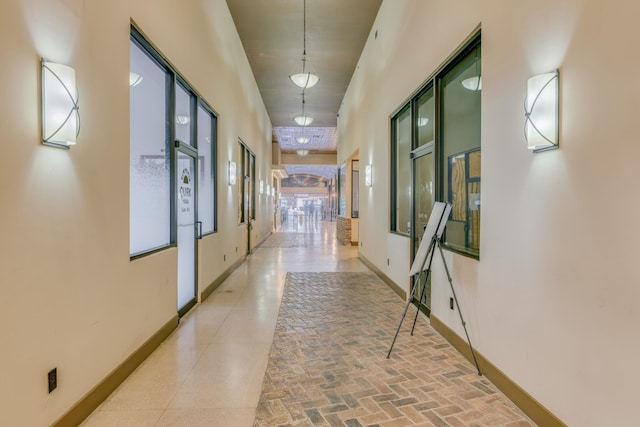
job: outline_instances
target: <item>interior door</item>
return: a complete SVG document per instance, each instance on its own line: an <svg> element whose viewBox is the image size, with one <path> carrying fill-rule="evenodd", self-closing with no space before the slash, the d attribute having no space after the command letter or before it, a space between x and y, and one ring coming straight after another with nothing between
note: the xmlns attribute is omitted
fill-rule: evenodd
<svg viewBox="0 0 640 427"><path fill-rule="evenodd" d="M425 147L417 152L413 160L413 177L414 181L412 225L412 258L414 257L420 244L424 233L424 229L431 213L434 200L433 196L434 178L433 151L431 147ZM422 274L419 286L414 295L414 302L416 306L422 297L422 305L421 308L428 316L431 310L431 277L427 281L423 298L422 291L426 275Z"/></svg>
<svg viewBox="0 0 640 427"><path fill-rule="evenodd" d="M197 154L193 148L181 145L176 151L176 208L177 230L178 265L177 298L177 309L180 316L184 315L196 302L196 240L197 236L196 227L196 162Z"/></svg>

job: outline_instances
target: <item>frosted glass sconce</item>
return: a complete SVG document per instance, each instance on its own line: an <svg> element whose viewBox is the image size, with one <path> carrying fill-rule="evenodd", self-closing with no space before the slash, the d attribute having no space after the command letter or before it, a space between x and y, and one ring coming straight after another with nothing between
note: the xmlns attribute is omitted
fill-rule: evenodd
<svg viewBox="0 0 640 427"><path fill-rule="evenodd" d="M270 196L271 194L271 187L268 183L266 187L266 192L267 196Z"/></svg>
<svg viewBox="0 0 640 427"><path fill-rule="evenodd" d="M259 182L259 192L260 194L264 194L264 182L265 181L261 180Z"/></svg>
<svg viewBox="0 0 640 427"><path fill-rule="evenodd" d="M525 137L527 141L529 149L535 152L553 149L558 147L559 124L559 98L558 93L559 81L558 70L552 72L538 75L532 77L528 80L527 95L525 106Z"/></svg>
<svg viewBox="0 0 640 427"><path fill-rule="evenodd" d="M80 128L80 122L78 100L78 93L76 85L75 72L73 68L41 59L41 91L42 113L42 143L48 145L68 149L71 145L75 145Z"/></svg>
<svg viewBox="0 0 640 427"><path fill-rule="evenodd" d="M276 195L275 187L272 187L271 190L271 196L273 197L277 196Z"/></svg>
<svg viewBox="0 0 640 427"><path fill-rule="evenodd" d="M228 168L228 179L229 185L235 185L237 181L237 165L234 161L229 161Z"/></svg>
<svg viewBox="0 0 640 427"><path fill-rule="evenodd" d="M370 164L365 166L365 186L370 187L372 187L372 165Z"/></svg>

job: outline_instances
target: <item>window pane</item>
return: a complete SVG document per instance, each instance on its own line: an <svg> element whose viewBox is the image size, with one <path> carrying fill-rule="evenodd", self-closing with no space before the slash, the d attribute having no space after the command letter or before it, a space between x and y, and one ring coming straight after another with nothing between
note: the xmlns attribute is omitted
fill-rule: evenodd
<svg viewBox="0 0 640 427"><path fill-rule="evenodd" d="M213 115L200 105L198 107L198 127L197 131L198 139L198 164L199 170L198 193L198 220L202 222L202 233L208 233L213 232L215 222L214 217L215 213L214 208L214 175L212 166L213 164L213 155L215 144L214 128L213 124L215 119Z"/></svg>
<svg viewBox="0 0 640 427"><path fill-rule="evenodd" d="M130 254L134 255L168 245L170 241L170 194L169 137L167 125L167 99L169 80L169 74L154 61L132 41L130 45L130 57L131 71L142 78L139 83L130 87Z"/></svg>
<svg viewBox="0 0 640 427"><path fill-rule="evenodd" d="M175 120L176 124L175 129L175 138L180 141L189 145L193 146L193 142L191 136L192 117L191 104L192 106L191 96L182 86L176 83L175 104Z"/></svg>
<svg viewBox="0 0 640 427"><path fill-rule="evenodd" d="M359 160L353 160L352 163L352 207L351 218L359 218Z"/></svg>
<svg viewBox="0 0 640 427"><path fill-rule="evenodd" d="M411 217L410 213L411 199L411 176L410 159L409 154L411 150L411 110L408 106L405 110L401 111L396 118L395 149L396 168L395 166L396 179L395 198L395 226L394 230L401 233L409 234Z"/></svg>
<svg viewBox="0 0 640 427"><path fill-rule="evenodd" d="M338 211L338 215L341 216L346 217L346 206L347 202L346 189L346 163L343 163L339 169L338 186L339 186L338 190L339 204Z"/></svg>
<svg viewBox="0 0 640 427"><path fill-rule="evenodd" d="M442 77L442 140L440 181L442 190L441 197L452 204L452 212L445 237L445 243L452 248L475 255L479 254L480 203L481 115L480 46L478 46Z"/></svg>
<svg viewBox="0 0 640 427"><path fill-rule="evenodd" d="M238 168L240 177L237 181L238 187L238 219L239 223L244 223L245 219L245 183L244 179L245 163L245 151L244 147L242 143L238 143Z"/></svg>
<svg viewBox="0 0 640 427"><path fill-rule="evenodd" d="M255 155L250 153L250 193L251 219L256 219L255 212L256 195L255 186Z"/></svg>
<svg viewBox="0 0 640 427"><path fill-rule="evenodd" d="M416 101L417 115L416 121L417 127L417 146L421 146L434 141L434 129L435 117L434 113L435 101L433 95L433 89L431 88L418 97Z"/></svg>

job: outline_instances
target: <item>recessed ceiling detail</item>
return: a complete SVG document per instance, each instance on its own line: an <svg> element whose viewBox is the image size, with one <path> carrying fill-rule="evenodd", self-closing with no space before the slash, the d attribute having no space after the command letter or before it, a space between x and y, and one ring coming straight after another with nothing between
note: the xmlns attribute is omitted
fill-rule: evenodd
<svg viewBox="0 0 640 427"><path fill-rule="evenodd" d="M285 165L285 168L289 176L294 175L309 174L314 175L321 176L327 179L331 179L335 177L337 172L337 166L321 165Z"/></svg>
<svg viewBox="0 0 640 427"><path fill-rule="evenodd" d="M278 142L282 150L293 150L303 148L309 150L315 150L331 152L335 152L337 148L336 141L336 128L332 127L317 127L285 126L274 128L274 133ZM309 138L309 142L303 144L297 143L296 138Z"/></svg>

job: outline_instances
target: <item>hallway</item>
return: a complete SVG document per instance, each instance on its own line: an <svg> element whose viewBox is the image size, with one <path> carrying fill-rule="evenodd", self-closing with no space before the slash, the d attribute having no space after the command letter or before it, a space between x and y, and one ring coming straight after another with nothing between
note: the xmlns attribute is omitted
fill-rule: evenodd
<svg viewBox="0 0 640 427"><path fill-rule="evenodd" d="M528 426L533 424L484 378L479 379L469 364L429 327L417 334L404 356L387 361L384 356L389 334L394 330L403 305L401 300L369 271L357 258L357 248L336 244L334 222L296 222L283 232L274 234L206 300L185 316L176 331L81 425L86 427L115 426L203 426L248 427L253 425L259 403L257 425L403 426L408 425L493 425ZM330 348L338 346L340 332L350 346L357 340L359 373L341 381L369 387L368 391L343 394L354 418L342 423L335 414L320 416L320 408L310 408L295 415L281 409L288 405L284 396L318 405L312 396L325 395L334 403L340 400L328 384L312 384L300 390L298 382L275 385L274 378L291 378L291 371L313 372L319 365L337 365L344 357L344 351L337 356ZM276 340L290 336L287 325L293 330L303 329L296 321L315 326L314 309L317 315L328 318L326 325L320 325L318 329L326 333L316 335L321 362L311 360L306 367L302 359L289 364L295 353L308 355L297 342L281 342L272 348L276 329ZM356 273L359 284L327 282L312 272ZM321 285L313 289L328 289L324 307L318 298L311 308L303 284L315 281ZM287 277L297 277L299 283L292 287L297 293L298 303L281 309ZM365 301L366 316L353 316L348 304L361 305L360 294L384 295L378 302ZM419 373L412 371L416 363L425 361L425 349L434 363ZM265 383L266 398L260 394L271 348L274 363L269 363L270 375ZM389 387L387 394L372 396L371 383L380 391ZM369 329L370 324L377 325L374 334L351 332ZM403 354L402 336L393 355ZM376 340L365 347L370 334ZM335 405L335 410L347 409L345 405ZM376 292L362 292L362 285ZM334 298L336 288L343 299ZM403 381L403 391L398 388L398 381ZM350 295L340 291L349 288ZM278 346L284 353L277 355Z"/></svg>

